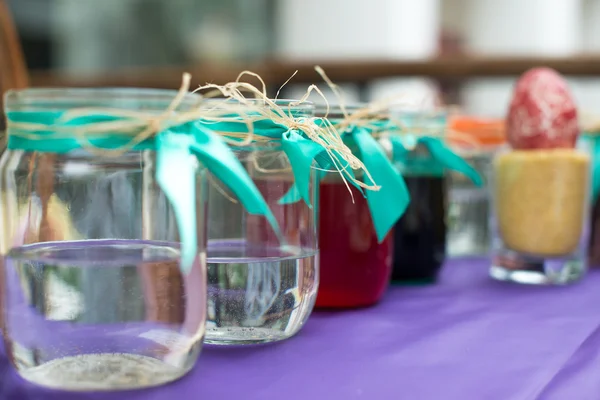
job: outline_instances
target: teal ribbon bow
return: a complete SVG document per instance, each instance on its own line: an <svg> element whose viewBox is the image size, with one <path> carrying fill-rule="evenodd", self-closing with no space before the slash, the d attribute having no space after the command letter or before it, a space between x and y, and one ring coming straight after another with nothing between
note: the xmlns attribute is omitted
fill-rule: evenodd
<svg viewBox="0 0 600 400"><path fill-rule="evenodd" d="M411 134L411 131L418 131L417 127L435 131L444 132L447 128L447 114L443 112L425 113L407 112L397 116L408 131L402 135L394 135L393 132L404 130L391 121L381 127L382 129L393 133L389 136L393 152L392 157L395 164L400 168L400 172L404 174L413 173L427 175L443 175L446 169L460 172L473 182L477 186L483 186L483 179L479 173L461 157L448 148L439 137L427 135ZM424 156L416 154L411 150L422 144L430 153Z"/></svg>
<svg viewBox="0 0 600 400"><path fill-rule="evenodd" d="M364 190L351 180L347 181L356 187L367 200L375 231L379 242L383 241L391 229L404 213L410 201L408 189L403 178L392 164L380 145L373 137L369 129L361 127L351 127L342 134L345 143L357 149L359 154L355 154L363 163L373 179L364 174L365 184L381 186L379 190ZM290 149L286 154L290 154L303 152L305 159L302 171L308 172L311 165L308 161L316 154L315 160L320 167L326 169L332 169L331 160L323 156L323 148L310 140L311 145L305 144L294 149ZM295 184L280 202L289 203L297 201L299 193ZM326 175L326 171L320 170L317 179L318 183ZM346 177L356 178L354 174L349 168ZM302 188L302 182L297 181L298 187ZM302 158L295 154L298 159Z"/></svg>
<svg viewBox="0 0 600 400"><path fill-rule="evenodd" d="M324 170L330 170L337 169L331 156L323 146L306 137L304 133L298 130L291 129L270 119L261 119L253 122L253 134L271 138L279 142L277 146L268 148L274 150L279 149L285 153L290 163L294 179L292 186L284 196L279 200L279 204L290 204L302 199L308 206L312 208L310 193L311 181L311 173L314 165ZM248 133L248 126L240 117L240 121L215 122L203 121L199 122L215 131L219 132ZM346 177L354 178L354 173L336 151L331 152L337 156L338 166ZM318 175L323 176L320 170ZM250 150L257 149L253 146Z"/></svg>
<svg viewBox="0 0 600 400"><path fill-rule="evenodd" d="M445 169L453 170L461 173L471 180L477 186L483 186L483 180L479 172L466 162L463 158L456 154L444 144L441 139L434 137L422 137L416 138L408 136L404 138L403 137L391 135L389 139L392 144L394 162L400 165L403 173L421 173L427 175L442 175ZM430 154L423 158L413 157L411 147L420 144L424 145ZM406 141L410 139L414 142L407 145Z"/></svg>
<svg viewBox="0 0 600 400"><path fill-rule="evenodd" d="M375 231L379 242L383 240L391 229L405 212L410 200L409 192L403 178L392 164L381 146L373 136L370 130L360 127L352 127L346 132L344 138L348 137L358 149L359 157L373 178L374 182L365 175L366 183L371 185L376 182L380 187L379 191L366 190L366 196Z"/></svg>
<svg viewBox="0 0 600 400"><path fill-rule="evenodd" d="M272 226L277 235L282 237L277 222L261 194L237 158L221 138L207 127L195 122L188 122L180 125L167 127L155 136L136 145L133 150L156 150L157 154L156 180L173 206L181 241L181 256L180 267L183 273L189 273L197 254L196 197L196 180L197 164L194 157L199 161L236 194L249 213L264 216ZM62 122L63 112L7 112L7 118L9 125L7 149L55 153L66 153L83 147L77 137L56 136L56 132L66 127L76 127L84 129L91 124L108 123L127 120L119 117L98 115L81 117ZM131 139L117 134L103 134L87 138L94 146L105 149L118 149L127 144ZM33 130L29 127L26 134L35 135L40 139L28 139L18 135L18 125L14 128L10 128L11 123L38 124L38 128Z"/></svg>
<svg viewBox="0 0 600 400"><path fill-rule="evenodd" d="M258 135L280 140L281 149L289 160L294 178L294 183L286 194L279 200L279 204L289 204L302 200L312 208L310 196L311 172L316 165L316 185L329 172L336 173L340 169L348 182L352 184L366 197L378 240L381 242L406 210L410 200L409 193L403 178L394 167L377 141L372 137L370 129L359 127L350 127L346 132L342 133L345 143L357 148L358 156L366 167L375 182L364 175L365 183L369 185L379 184L380 191L364 190L354 182L355 174L337 152L328 153L323 146L305 137L304 133L266 119L253 122L253 132ZM244 122L226 122L208 123L210 127L216 131L241 133L248 131L248 127ZM320 125L326 124L323 119L315 118L315 124Z"/></svg>

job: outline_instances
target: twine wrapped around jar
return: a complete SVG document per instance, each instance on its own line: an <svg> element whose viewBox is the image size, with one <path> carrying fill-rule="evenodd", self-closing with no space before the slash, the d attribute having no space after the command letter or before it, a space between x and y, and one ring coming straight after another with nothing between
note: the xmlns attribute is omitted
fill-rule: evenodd
<svg viewBox="0 0 600 400"><path fill-rule="evenodd" d="M213 97L218 92L226 98L210 105L199 96L198 104L187 111L178 111L179 107L188 94L191 76L184 73L182 84L177 94L165 111L159 114L141 111L105 108L84 107L58 112L38 112L8 111L8 148L42 153L51 162L54 153L64 153L80 148L103 157L114 157L131 150L157 149L157 181L174 205L182 239L182 266L190 265L195 255L195 231L193 213L192 181L195 167L188 156L194 154L224 183L230 187L251 214L262 215L270 222L275 232L279 233L278 224L259 192L241 165L223 143L215 137L215 131L232 146L242 147L252 143L278 142L288 156L300 193L305 193L307 177L316 159L339 173L344 181L367 190L380 190L371 178L368 185L356 179L352 170L358 170L370 177L369 171L344 143L336 129L324 119L318 125L315 118L297 119L267 98L264 86L262 91L239 79L246 75L258 76L244 71L236 81L222 86L207 85L199 89L213 89L213 93L204 97ZM214 129L215 124L233 124L244 126L243 135L235 137L224 130ZM241 91L249 92L261 101L249 101ZM305 97L316 88L310 87Z"/></svg>

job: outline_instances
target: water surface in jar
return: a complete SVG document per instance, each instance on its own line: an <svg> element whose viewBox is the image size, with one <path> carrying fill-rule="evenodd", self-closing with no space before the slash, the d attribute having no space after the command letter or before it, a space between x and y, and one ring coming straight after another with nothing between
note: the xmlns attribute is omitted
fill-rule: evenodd
<svg viewBox="0 0 600 400"><path fill-rule="evenodd" d="M318 281L318 260L316 251L309 252L291 248L272 247L250 243L244 240L209 241L208 251L210 255L208 262L208 317L206 342L216 344L248 344L275 341L285 339L297 333L306 321L314 305Z"/></svg>
<svg viewBox="0 0 600 400"><path fill-rule="evenodd" d="M216 344L246 344L270 342L287 339L297 333L308 319L314 305L319 278L314 213L302 200L283 205L278 201L291 189L293 177L284 174L268 173L255 179L255 183L268 204L279 225L284 241L277 235L264 217L246 214L240 219L231 220L231 224L239 224L243 237L210 239L208 243L208 317L206 342Z"/></svg>
<svg viewBox="0 0 600 400"><path fill-rule="evenodd" d="M191 368L198 354L204 330L205 300L205 277L198 261L186 277L179 270L179 250L176 245L164 242L132 240L86 240L82 241L49 242L15 248L3 259L5 269L4 326L6 350L20 375L31 382L63 390L109 390L138 388L159 385L179 378ZM116 302L107 302L105 293L116 293L119 298ZM114 308L106 304L118 304Z"/></svg>

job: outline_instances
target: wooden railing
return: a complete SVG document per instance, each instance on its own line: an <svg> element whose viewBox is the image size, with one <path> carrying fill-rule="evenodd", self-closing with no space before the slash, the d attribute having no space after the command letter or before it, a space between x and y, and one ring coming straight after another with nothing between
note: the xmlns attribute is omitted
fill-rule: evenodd
<svg viewBox="0 0 600 400"><path fill-rule="evenodd" d="M207 82L224 83L235 79L240 71L247 69L260 74L268 85L277 87L287 80L295 70L299 71L292 82L301 83L321 82L320 78L313 69L314 64L319 64L334 82L347 82L364 83L377 78L397 76L422 76L448 81L462 80L475 77L492 77L515 76L535 66L547 66L553 68L566 75L579 76L600 76L600 55L590 55L564 58L522 57L479 57L471 56L433 59L428 61L368 61L302 62L298 63L273 61L253 64L232 64L222 65L216 64L194 65L186 67L125 69L113 72L80 74L70 74L57 72L35 71L31 73L32 86L123 86L169 88L177 88L181 81L181 74L186 71L192 73L194 84L203 84Z"/></svg>

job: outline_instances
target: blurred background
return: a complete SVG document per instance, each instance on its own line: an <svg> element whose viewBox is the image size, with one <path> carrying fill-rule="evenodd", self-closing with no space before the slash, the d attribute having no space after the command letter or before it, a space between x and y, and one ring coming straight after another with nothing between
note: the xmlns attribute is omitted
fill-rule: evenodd
<svg viewBox="0 0 600 400"><path fill-rule="evenodd" d="M7 0L23 44L33 86L69 85L76 86L124 85L178 88L183 70L191 72L196 83L231 81L242 69L251 69L265 78L273 92L298 68L299 73L285 92L286 97L299 96L310 82L324 85L311 67L318 62L335 82L342 84L348 101L366 101L402 91L411 95L419 107L441 102L461 105L468 114L496 117L504 115L514 79L527 68L541 64L551 66L568 75L580 108L591 111L600 108L600 0L205 0Z"/></svg>

